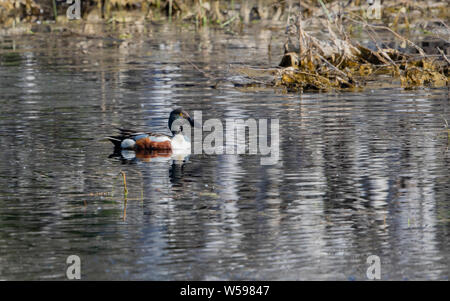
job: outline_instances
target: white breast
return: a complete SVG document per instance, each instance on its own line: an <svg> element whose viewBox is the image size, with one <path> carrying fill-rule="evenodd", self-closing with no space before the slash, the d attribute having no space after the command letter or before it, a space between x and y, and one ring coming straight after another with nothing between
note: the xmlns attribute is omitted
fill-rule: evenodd
<svg viewBox="0 0 450 301"><path fill-rule="evenodd" d="M176 149L189 150L190 152L191 145L190 141L183 135L181 134L177 134L172 138L171 143L172 149Z"/></svg>

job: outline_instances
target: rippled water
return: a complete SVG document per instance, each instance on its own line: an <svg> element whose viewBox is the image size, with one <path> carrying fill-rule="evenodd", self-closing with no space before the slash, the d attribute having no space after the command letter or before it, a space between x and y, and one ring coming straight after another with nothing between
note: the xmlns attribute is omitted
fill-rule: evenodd
<svg viewBox="0 0 450 301"><path fill-rule="evenodd" d="M273 90L245 91L232 86L230 68L243 65L260 66L276 65L280 58L283 41L268 29L247 29L239 35L206 29L196 30L152 24L140 29L141 40L121 41L110 36L42 35L0 39L0 275L0 279L66 279L66 257L75 254L81 258L82 279L209 280L245 279L263 280L365 280L369 254L381 257L381 279L448 279L450 226L450 149L444 119L450 120L449 92L446 88L409 91L391 88L354 93L326 93L284 94ZM258 155L192 155L184 165L167 160L125 160L112 156L112 145L100 138L114 133L114 126L135 127L168 134L167 119L171 109L182 105L187 111L201 110L204 118L278 118L280 122L280 159L277 164L262 166ZM128 199L125 204L121 171L127 176Z"/></svg>

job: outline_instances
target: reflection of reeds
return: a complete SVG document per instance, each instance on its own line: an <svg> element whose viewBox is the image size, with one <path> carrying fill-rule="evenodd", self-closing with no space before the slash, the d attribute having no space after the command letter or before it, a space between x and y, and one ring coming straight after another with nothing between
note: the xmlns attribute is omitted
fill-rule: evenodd
<svg viewBox="0 0 450 301"><path fill-rule="evenodd" d="M449 124L446 118L445 117L441 117L443 118L445 123L443 132L447 134L447 146L446 151L448 151L450 144L450 131Z"/></svg>
<svg viewBox="0 0 450 301"><path fill-rule="evenodd" d="M126 218L127 200L128 192L126 178L126 176L125 172L121 171L120 172L123 178L124 192L124 204L123 219L125 222Z"/></svg>
<svg viewBox="0 0 450 301"><path fill-rule="evenodd" d="M126 219L126 212L127 206L127 202L125 199L124 203L123 218L124 222Z"/></svg>
<svg viewBox="0 0 450 301"><path fill-rule="evenodd" d="M126 179L126 175L125 172L121 171L119 172L121 173L123 178L124 192L124 198L125 202L127 200L128 192Z"/></svg>

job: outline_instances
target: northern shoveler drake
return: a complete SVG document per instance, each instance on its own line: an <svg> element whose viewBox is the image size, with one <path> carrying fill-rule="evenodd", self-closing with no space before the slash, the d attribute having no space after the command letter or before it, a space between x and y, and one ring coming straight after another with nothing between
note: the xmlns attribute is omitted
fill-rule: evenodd
<svg viewBox="0 0 450 301"><path fill-rule="evenodd" d="M172 136L147 132L140 132L119 128L120 134L121 135L105 137L114 144L116 150L133 150L138 152L156 150L165 150L169 151L176 150L186 150L191 148L191 144L185 133L183 130L183 123L188 122L193 128L194 124L194 120L190 117L188 113L181 108L179 108L172 111L169 116L168 125L172 133ZM177 120L176 124L173 123Z"/></svg>

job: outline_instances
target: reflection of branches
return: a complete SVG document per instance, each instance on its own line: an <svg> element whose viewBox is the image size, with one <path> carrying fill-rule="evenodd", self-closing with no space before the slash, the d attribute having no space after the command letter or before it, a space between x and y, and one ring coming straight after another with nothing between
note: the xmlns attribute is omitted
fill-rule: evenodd
<svg viewBox="0 0 450 301"><path fill-rule="evenodd" d="M209 78L212 79L220 79L218 78L213 76L206 72L202 70L191 61L189 59L185 58L184 59L185 61L191 65L198 71L204 75L204 76Z"/></svg>
<svg viewBox="0 0 450 301"><path fill-rule="evenodd" d="M220 77L216 77L200 69L200 68L187 58L183 58L183 60L193 66L197 71L201 73L207 78L215 81L215 84L213 86L215 89L219 83L224 80L224 79Z"/></svg>

